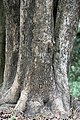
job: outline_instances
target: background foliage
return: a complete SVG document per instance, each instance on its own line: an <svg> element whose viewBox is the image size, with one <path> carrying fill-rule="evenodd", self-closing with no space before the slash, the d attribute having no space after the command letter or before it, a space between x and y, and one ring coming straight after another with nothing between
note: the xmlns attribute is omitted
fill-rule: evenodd
<svg viewBox="0 0 80 120"><path fill-rule="evenodd" d="M69 77L69 82L70 92L73 97L77 97L80 96L80 20L79 22L78 29L77 33L76 38L74 41L73 52L72 50L71 61L71 65L69 70L68 79Z"/></svg>

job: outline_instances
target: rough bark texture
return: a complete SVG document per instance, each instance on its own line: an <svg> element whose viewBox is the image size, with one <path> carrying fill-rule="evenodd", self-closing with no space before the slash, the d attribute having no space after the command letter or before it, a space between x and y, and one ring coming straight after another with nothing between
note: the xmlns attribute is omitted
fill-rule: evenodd
<svg viewBox="0 0 80 120"><path fill-rule="evenodd" d="M11 86L14 80L16 74L17 64L18 59L19 43L19 10L20 12L19 8L20 4L19 6L19 0L13 0L15 1L10 0L8 1L4 0L4 6L6 13L5 11L6 21L6 39L5 54L5 61L6 65L5 63L4 77L3 90L8 90Z"/></svg>
<svg viewBox="0 0 80 120"><path fill-rule="evenodd" d="M70 101L69 97L68 82L67 73L67 69L69 64L68 63L70 58L70 54L73 46L73 41L74 41L77 29L78 19L78 11L77 13L78 9L78 6L76 2L76 0L69 0L65 1L67 0L62 0L60 1L59 2L59 6L58 6L56 22L55 29L55 39L56 43L55 48L56 52L55 50L54 61L54 70L55 74L56 88L55 87L56 91L57 98L55 99L57 108L58 109L62 111L64 111L65 109L65 111L69 110L69 101ZM75 17L76 15L76 19ZM64 107L61 107L62 106Z"/></svg>
<svg viewBox="0 0 80 120"><path fill-rule="evenodd" d="M19 15L19 1L15 0L10 0L8 1L4 0L5 7L7 12L6 13L6 50L5 55L6 53L5 67L4 76L3 91L8 90L4 94L0 100L0 104L7 103L17 103L15 107L15 110L21 111L25 111L25 112L28 116L31 115L39 114L50 115L57 111L61 111L62 113L67 112L70 108L69 92L68 88L68 84L67 73L68 63L70 56L71 51L73 44L73 40L76 33L77 26L78 20L77 21L78 16L78 12L77 11L78 5L75 0L54 1L53 3L53 0L21 0L20 3L20 18ZM19 17L20 19L20 39L19 36ZM55 4L56 2L56 5L52 5Z"/></svg>
<svg viewBox="0 0 80 120"><path fill-rule="evenodd" d="M51 96L50 92L54 93L53 92L53 78L54 80L53 73L52 61L53 49L53 19L52 12L53 8L52 3L53 1L46 0L42 1L38 0L34 1L33 0L27 1L25 0L25 2L21 1L21 5L20 14L21 14L20 19L21 17L20 24L20 34L21 40L20 45L20 56L22 59L18 61L24 65L19 69L23 69L22 73L26 70L24 86L24 90L22 91L21 96L16 106L16 109L19 110L21 109L22 111L24 108L24 104L25 106L27 102L27 110L29 114L32 114L37 112L41 112L41 110L51 107L51 100L54 98L50 98ZM25 102L24 100L25 98ZM50 102L50 106L49 104ZM32 105L33 103L33 107ZM23 49L24 48L26 49ZM25 64L24 63L25 61ZM26 64L26 67L25 65Z"/></svg>

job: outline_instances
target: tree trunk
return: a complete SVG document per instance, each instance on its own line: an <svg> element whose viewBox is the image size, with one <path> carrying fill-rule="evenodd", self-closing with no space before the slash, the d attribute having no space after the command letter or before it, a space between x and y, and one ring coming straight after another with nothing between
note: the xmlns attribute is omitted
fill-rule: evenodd
<svg viewBox="0 0 80 120"><path fill-rule="evenodd" d="M27 109L28 114L33 114L39 112L44 112L48 107L50 112L51 103L52 105L51 101L53 101L53 98L52 98L54 90L54 77L52 64L53 50L53 17L52 13L53 7L52 0L51 1L47 0L41 1L37 0L35 1L31 0L27 2L26 0L24 1L26 2L21 1L20 15L20 39L21 37L20 45L21 45L19 50L21 51L19 56L23 59L19 60L20 64L22 63L22 65L20 69L22 69L22 73L24 73L23 71L25 70L25 75L24 82L23 86L24 86L22 93L21 91L21 96L15 108L15 109L24 111L27 102ZM26 67L25 65L26 63ZM20 71L19 72L20 74Z"/></svg>
<svg viewBox="0 0 80 120"><path fill-rule="evenodd" d="M19 6L19 0L16 1L16 0L13 1L11 0L8 1L4 0L4 5L5 9L6 13L5 11L6 21L6 39L5 54L5 64L4 77L4 81L2 90L5 91L9 89L13 83L16 73L17 67L18 56L19 48L19 23L20 25L19 20L20 20L19 15L20 17L19 10L20 12L19 8L20 4Z"/></svg>
<svg viewBox="0 0 80 120"><path fill-rule="evenodd" d="M57 15L55 29L55 41L56 45L55 46L54 63L53 62L54 66L55 79L56 87L56 97L55 101L56 107L58 110L64 111L68 111L70 107L70 102L69 93L68 82L67 73L69 65L70 55L73 45L73 42L76 36L75 36L77 32L78 18L78 5L76 4L76 0L71 1L73 0L65 1L67 0L62 0L60 1L59 2L59 3L57 11Z"/></svg>
<svg viewBox="0 0 80 120"><path fill-rule="evenodd" d="M70 58L71 48L72 50L74 35L75 37L78 21L78 14L77 10L78 6L75 0L65 1L67 0L61 1L63 0L56 2L56 7L59 6L56 10L56 15L53 13L55 10L53 10L53 0L21 0L20 7L20 40L19 37L19 6L18 8L19 3L15 0L15 2L7 3L5 0L4 3L6 3L7 16L6 14L6 58L5 65L4 80L3 87L4 91L7 90L2 97L1 101L0 99L0 104L7 103L17 103L15 107L15 110L21 111L25 111L28 116L31 115L40 114L49 115L53 114L58 111L62 112L60 113L68 112L70 108L69 92L68 87L67 71L69 58ZM17 13L17 17L15 20L15 17ZM55 19L54 20L54 15L55 15ZM16 14L16 10L18 11Z"/></svg>

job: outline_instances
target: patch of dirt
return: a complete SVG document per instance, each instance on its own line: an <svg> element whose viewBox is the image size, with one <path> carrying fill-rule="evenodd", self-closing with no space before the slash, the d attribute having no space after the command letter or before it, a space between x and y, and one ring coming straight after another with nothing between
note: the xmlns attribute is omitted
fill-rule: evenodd
<svg viewBox="0 0 80 120"><path fill-rule="evenodd" d="M0 106L0 120L80 120L80 112L76 112L76 111L77 110L73 111L73 114L69 116L65 119L66 118L61 118L60 114L58 113L55 114L54 117L47 117L43 115L37 115L33 117L31 116L29 117L25 116L27 115L22 112L21 113L17 112L15 113L13 110L15 106L16 105L9 104L4 105Z"/></svg>

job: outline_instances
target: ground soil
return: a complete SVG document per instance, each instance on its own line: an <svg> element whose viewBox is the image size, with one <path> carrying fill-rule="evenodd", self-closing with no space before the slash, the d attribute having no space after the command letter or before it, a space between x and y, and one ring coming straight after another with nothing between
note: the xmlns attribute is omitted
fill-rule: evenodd
<svg viewBox="0 0 80 120"><path fill-rule="evenodd" d="M42 115L39 115L27 117L26 114L22 113L24 112L18 113L17 111L16 114L13 110L15 106L15 105L10 104L7 104L0 106L0 120L80 120L80 112L79 112L75 110L71 113L74 113L72 114L67 118L66 119L64 118L60 118L60 115L57 113L55 116L51 117L46 116Z"/></svg>

